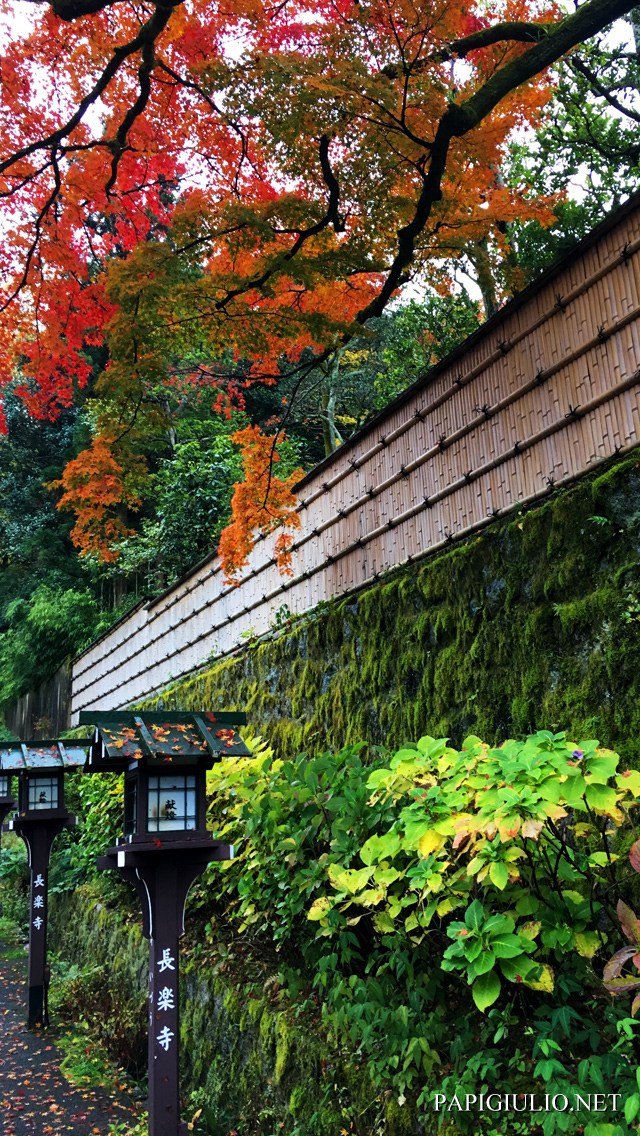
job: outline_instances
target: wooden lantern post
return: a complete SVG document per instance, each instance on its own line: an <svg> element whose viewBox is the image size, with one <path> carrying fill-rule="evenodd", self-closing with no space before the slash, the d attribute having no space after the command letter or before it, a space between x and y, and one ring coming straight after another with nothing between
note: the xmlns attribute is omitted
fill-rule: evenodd
<svg viewBox="0 0 640 1136"><path fill-rule="evenodd" d="M85 766L87 742L31 741L26 743L1 743L0 748L0 768L5 772L17 772L19 780L18 812L6 827L21 837L27 847L30 877L28 988L28 1029L42 1027L46 1022L48 890L48 872L51 847L57 835L66 828L74 826L76 821L64 807L64 773Z"/></svg>
<svg viewBox="0 0 640 1136"><path fill-rule="evenodd" d="M80 722L96 726L86 772L125 771L124 840L98 860L98 868L115 870L136 888L142 904L143 933L149 940L149 1034L148 1038L149 1092L149 1136L184 1136L187 1130L180 1117L179 1072L179 939L184 932L184 907L190 886L211 861L232 859L233 847L213 839L206 827L206 770L225 755L237 756L249 753L234 728L247 720L244 714L212 713L87 711L80 714Z"/></svg>

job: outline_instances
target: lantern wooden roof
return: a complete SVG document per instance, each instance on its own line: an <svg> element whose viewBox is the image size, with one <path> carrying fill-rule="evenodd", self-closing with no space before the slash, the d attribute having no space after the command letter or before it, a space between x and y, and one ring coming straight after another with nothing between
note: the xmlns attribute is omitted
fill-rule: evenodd
<svg viewBox="0 0 640 1136"><path fill-rule="evenodd" d="M13 773L63 772L85 766L87 758L87 749L90 743L89 739L69 740L65 743L59 740L48 741L8 742L0 743L0 772Z"/></svg>
<svg viewBox="0 0 640 1136"><path fill-rule="evenodd" d="M82 711L79 719L81 724L93 724L96 729L86 768L88 772L120 771L133 768L139 764L143 766L164 767L169 764L210 767L224 756L246 756L249 752L235 728L246 723L246 714L231 712L178 712Z"/></svg>

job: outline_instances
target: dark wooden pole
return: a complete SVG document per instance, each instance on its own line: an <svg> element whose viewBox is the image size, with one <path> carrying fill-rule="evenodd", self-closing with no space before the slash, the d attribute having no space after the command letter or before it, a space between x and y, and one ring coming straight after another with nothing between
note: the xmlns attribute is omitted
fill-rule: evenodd
<svg viewBox="0 0 640 1136"><path fill-rule="evenodd" d="M179 938L183 931L183 914L187 893L194 878L202 870L200 866L180 865L170 856L162 855L158 862L137 871L138 878L144 883L149 899L150 910L148 1071L149 1081L149 1133L153 1136L175 1136L183 1131L180 1118L179 1072Z"/></svg>
<svg viewBox="0 0 640 1136"><path fill-rule="evenodd" d="M149 940L148 1078L149 1082L148 1127L149 1136L186 1136L187 1128L180 1115L179 1070L179 939L184 932L184 907L190 886L212 860L229 859L232 853L229 846L209 839L142 850L133 843L125 849L112 849L98 860L98 867L115 869L136 888L143 907L143 932Z"/></svg>
<svg viewBox="0 0 640 1136"><path fill-rule="evenodd" d="M51 848L55 838L61 831L74 823L74 818L68 816L52 819L18 817L9 823L9 828L20 836L26 844L29 857L30 879L29 935L28 984L28 1013L27 1024L30 1029L39 1028L45 1025L45 990L47 983L48 876L48 871Z"/></svg>
<svg viewBox="0 0 640 1136"><path fill-rule="evenodd" d="M48 901L48 871L51 842L47 845L45 833L40 829L35 830L30 841L30 864L31 870L30 891L29 943L28 994L28 1027L33 1028L44 1025L46 969L47 963Z"/></svg>

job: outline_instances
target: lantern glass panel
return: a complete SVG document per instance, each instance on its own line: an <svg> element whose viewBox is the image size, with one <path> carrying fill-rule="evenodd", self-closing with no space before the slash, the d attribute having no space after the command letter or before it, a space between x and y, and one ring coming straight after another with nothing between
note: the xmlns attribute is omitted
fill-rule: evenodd
<svg viewBox="0 0 640 1136"><path fill-rule="evenodd" d="M5 798L10 796L10 779L9 775L4 774L0 774L0 797L5 797Z"/></svg>
<svg viewBox="0 0 640 1136"><path fill-rule="evenodd" d="M156 832L175 830L195 830L197 826L196 778L192 775L168 774L169 775L150 776L148 783L148 832Z"/></svg>
<svg viewBox="0 0 640 1136"><path fill-rule="evenodd" d="M59 785L57 777L30 777L28 784L28 810L36 810L53 809L58 808L59 800Z"/></svg>

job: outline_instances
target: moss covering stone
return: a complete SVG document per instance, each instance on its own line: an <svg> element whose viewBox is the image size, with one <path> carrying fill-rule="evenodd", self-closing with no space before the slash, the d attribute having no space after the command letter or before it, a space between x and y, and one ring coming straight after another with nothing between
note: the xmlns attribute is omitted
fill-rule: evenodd
<svg viewBox="0 0 640 1136"><path fill-rule="evenodd" d="M272 1136L275 1130L286 1136L336 1136L352 1116L372 1116L372 1133L380 1123L386 1136L402 1136L414 1130L409 1107L392 1109L387 1096L376 1097L364 1068L349 1056L335 1052L325 1038L314 1009L295 1004L274 977L252 963L242 964L222 941L203 949L198 933L183 943L181 969L181 1083L184 1117L201 1110L199 1130L218 1136L236 1131L244 1136ZM89 1023L91 1029L122 1064L129 1057L131 1071L142 1075L146 1067L146 1025L148 945L142 937L136 912L129 915L106 897L102 879L62 895L51 895L50 936L52 949L63 962L53 965L52 990L55 1007Z"/></svg>
<svg viewBox="0 0 640 1136"><path fill-rule="evenodd" d="M495 525L477 537L396 573L354 596L323 605L283 633L176 684L146 705L191 709L211 706L245 709L253 732L262 733L283 757L306 749L316 751L362 739L395 745L425 733L449 737L457 745L470 731L494 741L544 728L563 728L583 736L595 736L622 752L627 762L640 760L640 702L637 697L640 654L640 466L637 454L552 496L545 503Z"/></svg>

